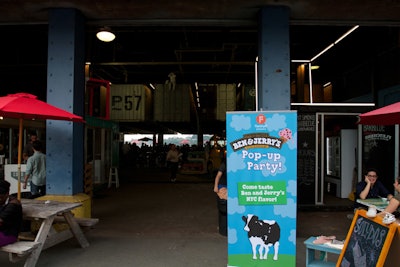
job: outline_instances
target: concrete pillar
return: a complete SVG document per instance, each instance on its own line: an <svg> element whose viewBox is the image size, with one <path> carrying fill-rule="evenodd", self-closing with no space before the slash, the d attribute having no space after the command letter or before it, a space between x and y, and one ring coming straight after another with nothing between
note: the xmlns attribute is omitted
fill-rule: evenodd
<svg viewBox="0 0 400 267"><path fill-rule="evenodd" d="M268 6L261 8L259 16L259 36L258 71L258 110L290 110L290 56L289 33L289 21L290 9L285 6Z"/></svg>
<svg viewBox="0 0 400 267"><path fill-rule="evenodd" d="M78 115L84 116L85 71L84 58L85 21L81 13L74 9L62 8L64 9L49 9L48 62L47 93L47 102L58 107ZM47 122L46 132L47 180L47 194L52 195L74 195L83 191L84 164L84 125L80 123L75 123L63 121L56 121L52 120Z"/></svg>
<svg viewBox="0 0 400 267"><path fill-rule="evenodd" d="M162 147L164 143L164 138L163 133L158 133L158 146L161 146Z"/></svg>

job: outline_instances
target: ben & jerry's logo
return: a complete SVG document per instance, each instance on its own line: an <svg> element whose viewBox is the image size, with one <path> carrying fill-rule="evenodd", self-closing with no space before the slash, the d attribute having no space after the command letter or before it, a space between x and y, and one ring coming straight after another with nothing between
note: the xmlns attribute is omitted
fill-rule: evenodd
<svg viewBox="0 0 400 267"><path fill-rule="evenodd" d="M282 139L277 137L273 137L266 133L255 133L251 134L247 134L243 135L243 137L232 142L230 144L234 151L237 151L244 148L265 148L274 147L280 149L283 143L284 143Z"/></svg>

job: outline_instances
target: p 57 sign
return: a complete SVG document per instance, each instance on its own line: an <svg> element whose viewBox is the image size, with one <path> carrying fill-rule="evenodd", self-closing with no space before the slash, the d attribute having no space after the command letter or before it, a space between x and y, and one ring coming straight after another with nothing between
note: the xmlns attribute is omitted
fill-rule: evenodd
<svg viewBox="0 0 400 267"><path fill-rule="evenodd" d="M126 85L113 85L111 89L110 106L110 119L118 121L145 121L145 116L146 90L150 90L143 85L131 84Z"/></svg>
<svg viewBox="0 0 400 267"><path fill-rule="evenodd" d="M112 110L121 111L138 111L139 109L142 97L141 95L127 95L123 96L119 95L116 95L111 97L112 105L111 103Z"/></svg>

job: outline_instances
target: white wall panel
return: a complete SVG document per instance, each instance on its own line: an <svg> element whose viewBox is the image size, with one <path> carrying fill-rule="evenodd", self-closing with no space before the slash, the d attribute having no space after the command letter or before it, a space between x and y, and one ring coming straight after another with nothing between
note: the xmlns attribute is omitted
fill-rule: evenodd
<svg viewBox="0 0 400 267"><path fill-rule="evenodd" d="M140 84L117 84L111 86L110 93L110 119L117 121L133 121L131 122L143 121L149 118L149 110L151 110L151 90L144 85Z"/></svg>
<svg viewBox="0 0 400 267"><path fill-rule="evenodd" d="M156 86L154 94L154 120L162 122L188 122L190 119L190 97L189 99L190 85L188 84L177 84L175 89L171 89L169 84L160 84Z"/></svg>
<svg viewBox="0 0 400 267"><path fill-rule="evenodd" d="M218 84L217 87L217 110L216 119L218 120L225 121L226 119L226 112L229 111L235 111L236 109L236 85L234 84Z"/></svg>

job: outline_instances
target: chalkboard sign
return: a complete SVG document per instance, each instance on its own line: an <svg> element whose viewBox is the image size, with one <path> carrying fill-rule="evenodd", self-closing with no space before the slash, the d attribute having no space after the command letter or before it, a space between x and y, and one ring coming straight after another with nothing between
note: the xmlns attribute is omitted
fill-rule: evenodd
<svg viewBox="0 0 400 267"><path fill-rule="evenodd" d="M298 197L298 204L311 204L315 203L315 161L316 157L315 150L315 127L316 115L311 113L298 113L298 133L297 162L297 180L298 192L303 192Z"/></svg>
<svg viewBox="0 0 400 267"><path fill-rule="evenodd" d="M383 266L397 226L395 223L388 225L382 223L382 217L378 216L374 218L370 218L366 216L366 210L358 210L355 215L346 238L344 246L337 263L337 267L359 267L363 266L370 267L378 267Z"/></svg>

